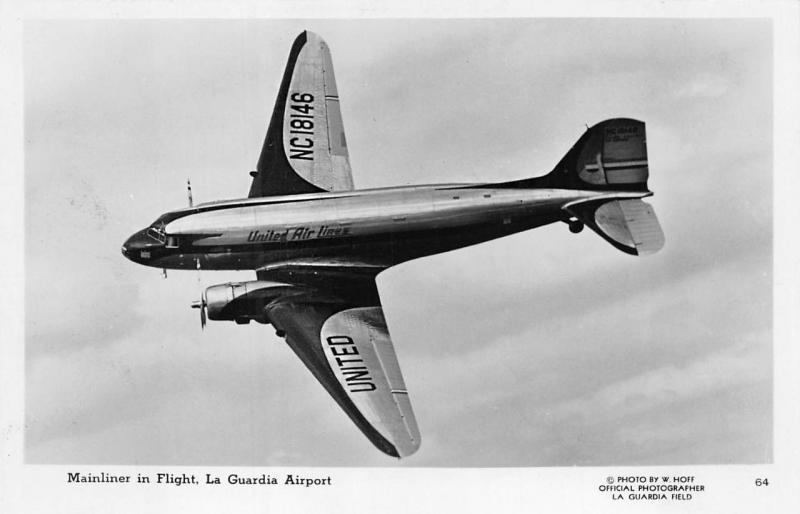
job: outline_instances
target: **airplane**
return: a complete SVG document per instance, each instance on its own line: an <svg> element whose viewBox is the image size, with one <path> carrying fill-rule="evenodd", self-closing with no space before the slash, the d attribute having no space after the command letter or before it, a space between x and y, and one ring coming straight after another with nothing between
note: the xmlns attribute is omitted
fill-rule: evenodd
<svg viewBox="0 0 800 514"><path fill-rule="evenodd" d="M320 36L305 30L293 41L288 60L247 198L204 203L187 207L165 213L148 226L132 235L122 246L123 255L137 264L165 269L255 270L256 280L209 286L192 306L199 309L202 328L207 320L270 324L373 445L386 454L398 458L412 455L420 448L421 437L384 315L375 279L379 273L399 263L471 245L562 221L576 234L586 226L619 250L632 255L653 254L664 245L664 236L652 207L641 199L654 194L646 187L649 173L644 122L626 118L608 119L588 128L552 170L544 175L499 183L454 183L366 189L354 188L330 49Z"/></svg>

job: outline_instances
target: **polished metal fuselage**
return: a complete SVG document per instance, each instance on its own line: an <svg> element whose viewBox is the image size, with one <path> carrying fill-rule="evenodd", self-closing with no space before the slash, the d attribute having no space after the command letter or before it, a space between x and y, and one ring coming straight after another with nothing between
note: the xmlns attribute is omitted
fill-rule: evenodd
<svg viewBox="0 0 800 514"><path fill-rule="evenodd" d="M273 263L308 258L323 259L327 257L355 259L387 266L413 258L454 249L565 219L564 205L593 198L645 196L641 193L556 189L518 189L469 184L443 184L328 193L320 193L214 202L167 213L153 224L165 237L163 244L151 240L146 250L141 249L147 229L133 236L122 249L126 256L142 264L164 268L182 269L200 266L205 269L256 269Z"/></svg>

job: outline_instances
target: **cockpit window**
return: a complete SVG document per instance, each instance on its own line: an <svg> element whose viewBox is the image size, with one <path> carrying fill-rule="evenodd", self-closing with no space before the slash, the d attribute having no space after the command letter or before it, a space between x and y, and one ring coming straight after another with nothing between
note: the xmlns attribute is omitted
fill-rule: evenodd
<svg viewBox="0 0 800 514"><path fill-rule="evenodd" d="M145 232L149 237L157 241L163 245L166 241L166 236L162 226L160 227L151 227Z"/></svg>

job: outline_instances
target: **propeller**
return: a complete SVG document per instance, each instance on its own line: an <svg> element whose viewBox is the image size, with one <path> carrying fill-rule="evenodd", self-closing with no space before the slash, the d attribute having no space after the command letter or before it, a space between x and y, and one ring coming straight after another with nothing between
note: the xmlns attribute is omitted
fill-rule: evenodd
<svg viewBox="0 0 800 514"><path fill-rule="evenodd" d="M200 260L196 258L196 268L198 271L198 284L200 288L200 300L192 302L191 307L192 308L200 309L201 330L203 330L206 324L206 320L207 302L205 291L202 285Z"/></svg>
<svg viewBox="0 0 800 514"><path fill-rule="evenodd" d="M201 294L201 299L197 301L192 302L191 307L194 308L200 309L201 330L203 330L206 324L206 311L207 305L204 291Z"/></svg>

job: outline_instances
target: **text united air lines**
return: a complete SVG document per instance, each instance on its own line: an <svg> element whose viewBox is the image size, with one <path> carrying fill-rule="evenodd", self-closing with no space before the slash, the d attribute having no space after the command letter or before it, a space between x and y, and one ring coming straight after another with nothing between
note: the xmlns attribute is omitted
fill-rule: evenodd
<svg viewBox="0 0 800 514"><path fill-rule="evenodd" d="M349 227L334 226L328 225L319 225L321 226L309 227L301 226L278 231L269 229L263 231L257 230L249 232L247 242L276 242L299 241L311 239L318 239L349 235L350 231Z"/></svg>

